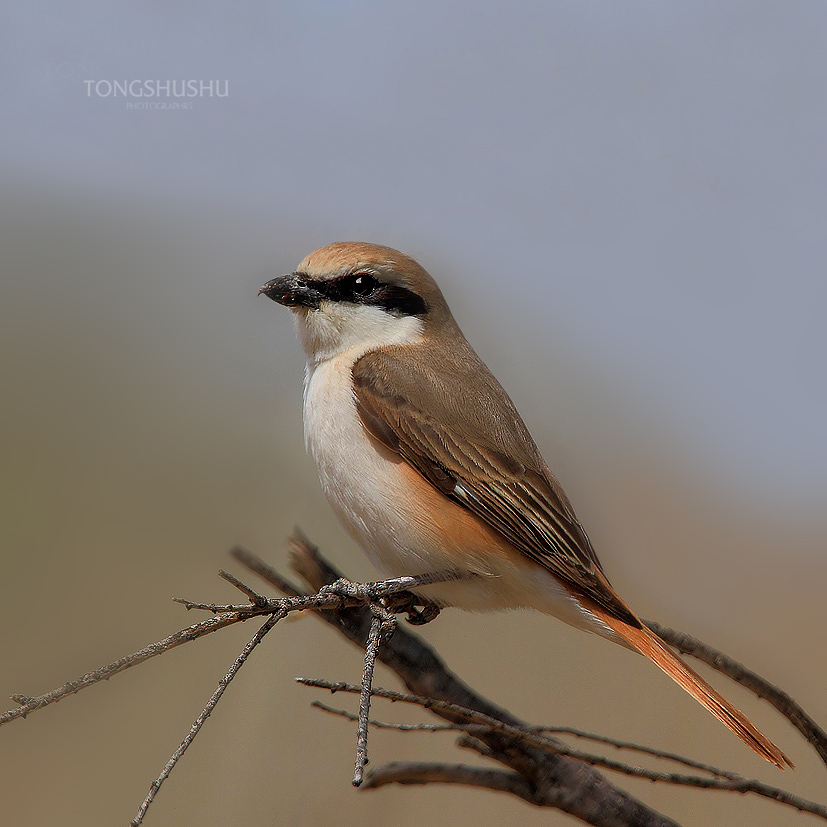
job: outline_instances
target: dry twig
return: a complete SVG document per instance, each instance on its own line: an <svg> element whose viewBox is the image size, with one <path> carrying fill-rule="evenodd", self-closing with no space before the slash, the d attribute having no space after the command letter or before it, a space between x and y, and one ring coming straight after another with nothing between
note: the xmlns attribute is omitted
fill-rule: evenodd
<svg viewBox="0 0 827 827"><path fill-rule="evenodd" d="M367 584L350 583L326 562L299 532L291 539L293 568L307 581L313 593L306 594L253 554L234 548L232 556L287 596L280 598L266 598L231 574L220 575L247 596L249 604L199 603L178 599L188 609L211 611L215 615L52 691L35 697L13 695L18 706L0 716L0 725L26 715L177 646L253 617L271 616L243 650L155 782L132 824L140 824L156 792L187 748L254 647L279 619L294 611L312 610L366 651L362 686L317 681L308 683L334 690L353 691L361 695L359 716L320 706L358 721L357 756L353 782L359 785L366 762L370 698L377 696L419 704L450 722L446 725L390 725L399 729L455 730L463 733L459 743L505 765L506 771L445 764L391 764L367 773L364 786L374 788L390 783L459 783L512 793L536 805L557 808L597 827L634 824L640 827L678 827L676 823L619 789L590 765L598 766L657 781L759 794L827 819L827 808L741 776L678 756L565 728L532 728L478 695L454 676L423 641L400 627L390 637L395 612L407 611L410 623L419 624L435 617L439 609L409 589L454 576L450 573L422 578L404 578ZM827 734L786 694L726 656L688 636L648 623L668 643L701 659L768 700L793 723L827 763ZM673 760L713 775L709 778L651 771L576 750L552 736L552 732L571 734ZM398 674L413 695L372 688L374 664L377 658Z"/></svg>
<svg viewBox="0 0 827 827"><path fill-rule="evenodd" d="M240 654L222 680L201 713L193 724L189 732L167 763L158 777L152 784L136 815L130 823L131 827L139 827L150 805L161 786L194 739L218 702L229 684L243 665L252 651L279 620L285 616L286 612L274 613L262 626Z"/></svg>
<svg viewBox="0 0 827 827"><path fill-rule="evenodd" d="M210 611L216 616L189 626L132 654L123 657L105 666L87 673L55 689L37 696L32 696L16 693L11 696L18 706L0 714L0 726L18 718L25 718L31 713L111 677L126 669L144 662L182 644L192 641L226 627L255 617L282 612L289 613L307 610L330 610L363 606L365 598L342 596L330 590L307 595L297 591L293 596L285 598L265 598L250 591L258 599L257 603L224 605L199 603L179 598L172 599L189 609ZM387 581L387 594L399 593L420 582L416 578L400 578L392 581ZM381 583L364 585L371 587L376 594L382 596Z"/></svg>
<svg viewBox="0 0 827 827"><path fill-rule="evenodd" d="M523 730L528 734L564 734L609 745L621 750L635 751L652 757L670 761L723 778L742 779L740 775L673 753L568 727L552 726L530 727ZM451 732L477 735L486 727L482 724L405 724L394 722L388 722L371 719L370 724L376 728L393 730L406 733L415 732ZM319 701L312 701L311 706L328 713L354 721L358 721L358 716L345 710L331 707Z"/></svg>
<svg viewBox="0 0 827 827"><path fill-rule="evenodd" d="M510 725L471 709L456 704L436 701L430 698L378 688L373 688L372 695L393 701L416 705L434 711L441 711L463 718L470 723L478 725L474 740L479 739L479 726L512 738L517 742L529 744L545 750L628 775L675 785L743 793L752 793L818 816L827 821L827 806L806 800L781 789L713 767L707 769L713 774L711 778L667 772L660 772L631 765L571 748L554 739L550 739L536 728ZM361 694L362 688L354 685L317 679L297 678L298 682L306 686L327 689L332 693L343 692ZM376 787L372 772L366 780L366 788ZM383 774L384 783L390 783L388 774ZM688 763L688 759L678 758L683 763Z"/></svg>

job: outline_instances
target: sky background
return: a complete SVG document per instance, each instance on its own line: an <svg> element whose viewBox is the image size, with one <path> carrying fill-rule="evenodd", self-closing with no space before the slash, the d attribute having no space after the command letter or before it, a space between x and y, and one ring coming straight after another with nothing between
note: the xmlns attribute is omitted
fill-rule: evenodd
<svg viewBox="0 0 827 827"><path fill-rule="evenodd" d="M299 522L355 577L372 573L329 515L301 446L300 387L303 364L286 312L255 296L258 285L293 268L310 250L334 240L369 240L411 252L437 278L468 338L507 388L573 500L616 586L643 614L695 633L750 663L826 717L823 667L805 667L810 646L823 648L827 478L825 218L827 214L827 7L818 2L644 2L354 2L15 4L0 12L0 366L5 398L0 414L2 595L11 618L1 638L7 656L0 692L39 692L164 635L184 622L168 596L219 599L213 573L239 541L284 565L281 538ZM334 809L376 824L402 803L435 815L460 801L477 824L511 817L568 823L496 797L451 790L391 791L361 797L346 788L351 733L342 731L322 793L307 805L306 778L337 725L316 721L289 680L300 669L341 679L358 674L358 658L308 621L291 625L292 641L236 709L246 735L216 715L214 740L161 794L155 824L219 823L219 812L277 819L279 811L319 822ZM0 733L0 760L15 824L43 824L59 810L32 790L53 791L69 824L127 820L240 644L233 641L181 671L180 663L130 676ZM579 716L584 727L656 741L665 725L640 698L653 681L645 666L544 618L456 616L425 632L467 680L533 720ZM227 81L228 96L184 98L186 110L127 108L160 99L101 97L83 81ZM209 764L210 755L229 753L269 728L294 741L317 726L301 760L288 765L266 751L248 774ZM642 788L637 793L688 825L744 819L743 801L725 802ZM552 637L549 663L567 663L564 677L533 666L524 691L484 679L490 671L525 674L525 662L500 660L516 635L531 653ZM696 757L713 761L731 745L688 705L674 748L695 737ZM640 684L610 701L583 688L601 686L610 665ZM77 781L100 754L112 755L111 773L94 796ZM468 656L468 640L491 640L488 671ZM750 811L750 824L779 824L768 803ZM396 758L404 745L386 737L376 761ZM260 796L270 770L279 777L278 797ZM805 768L795 777L802 795L817 796ZM658 683L670 721L677 691ZM137 709L132 730L116 730L125 709ZM29 605L34 586L50 611ZM745 773L737 743L727 755Z"/></svg>

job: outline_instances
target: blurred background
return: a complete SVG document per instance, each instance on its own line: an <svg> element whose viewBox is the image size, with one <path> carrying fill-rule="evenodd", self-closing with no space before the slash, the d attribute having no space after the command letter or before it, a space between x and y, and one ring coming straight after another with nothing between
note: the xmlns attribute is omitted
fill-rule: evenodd
<svg viewBox="0 0 827 827"><path fill-rule="evenodd" d="M410 252L437 277L465 333L511 395L573 501L616 587L642 615L698 635L784 687L823 723L827 720L824 595L827 491L825 281L827 10L823 3L722 2L375 2L63 4L50 1L5 7L1 32L0 404L0 695L44 692L197 620L169 598L227 601L238 595L214 575L232 544L244 544L285 570L284 539L296 523L351 577L371 578L372 568L334 522L303 449L300 406L303 358L287 311L255 295L262 282L292 270L310 250L334 240L370 240ZM151 809L146 825L323 823L417 825L570 824L572 819L490 793L434 786L359 793L350 788L355 727L308 708L315 695L292 681L298 675L357 681L362 656L311 617L280 623L238 677ZM683 753L823 800L824 772L801 739L769 708L726 681L715 681L800 767L784 776L757 758L645 660L540 615L517 613L473 616L447 611L421 632L469 684L532 723L570 725ZM253 629L249 624L190 644L4 728L0 735L0 799L4 823L27 827L126 823ZM767 802L617 779L618 783L687 826L808 824L813 820ZM446 737L373 732L371 760L470 760ZM186 98L114 97L106 83L194 80L215 92ZM376 717L397 720L408 713L376 704ZM384 670L377 683L398 686Z"/></svg>

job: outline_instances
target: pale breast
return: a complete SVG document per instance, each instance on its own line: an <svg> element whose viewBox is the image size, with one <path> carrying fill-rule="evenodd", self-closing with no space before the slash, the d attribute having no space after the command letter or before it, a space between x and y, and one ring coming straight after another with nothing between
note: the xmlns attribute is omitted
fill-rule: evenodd
<svg viewBox="0 0 827 827"><path fill-rule="evenodd" d="M341 522L382 571L391 574L400 574L406 557L413 557L410 562L415 568L419 556L414 549L421 541L399 515L398 495L404 482L398 457L383 450L367 435L358 416L352 389L351 369L354 359L345 355L327 360L308 370L304 401L304 419L306 444L315 461L324 493Z"/></svg>

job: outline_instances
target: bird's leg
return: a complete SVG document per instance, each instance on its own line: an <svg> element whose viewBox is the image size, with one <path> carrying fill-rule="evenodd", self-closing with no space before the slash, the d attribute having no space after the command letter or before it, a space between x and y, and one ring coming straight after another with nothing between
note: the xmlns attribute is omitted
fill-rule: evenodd
<svg viewBox="0 0 827 827"><path fill-rule="evenodd" d="M344 597L362 599L367 603L392 594L423 586L449 581L474 577L474 573L455 570L444 570L436 572L417 575L408 575L377 581L362 583L356 583L344 578L340 578L334 582L321 587L320 593L329 593Z"/></svg>
<svg viewBox="0 0 827 827"><path fill-rule="evenodd" d="M345 578L341 578L320 588L320 593L329 593L345 598L354 598L362 600L369 606L378 600L384 608L394 613L407 612L407 621L413 625L423 625L435 619L440 611L440 605L411 591L414 588L448 581L476 577L474 573L455 570L445 570L436 572L412 576L405 576L364 583L356 583Z"/></svg>

